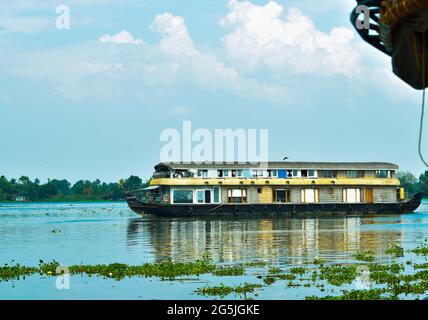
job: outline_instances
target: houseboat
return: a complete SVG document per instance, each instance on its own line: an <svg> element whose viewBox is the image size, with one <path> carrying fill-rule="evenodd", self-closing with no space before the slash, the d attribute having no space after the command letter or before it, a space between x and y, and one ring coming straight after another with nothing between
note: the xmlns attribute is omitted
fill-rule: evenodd
<svg viewBox="0 0 428 320"><path fill-rule="evenodd" d="M155 171L148 187L126 193L127 203L133 211L141 215L150 214L160 216L242 215L267 215L320 214L324 213L337 214L400 214L411 213L418 208L422 199L422 193L418 193L409 198L396 177L397 165L383 162L287 162L253 163L160 163L155 166Z"/></svg>

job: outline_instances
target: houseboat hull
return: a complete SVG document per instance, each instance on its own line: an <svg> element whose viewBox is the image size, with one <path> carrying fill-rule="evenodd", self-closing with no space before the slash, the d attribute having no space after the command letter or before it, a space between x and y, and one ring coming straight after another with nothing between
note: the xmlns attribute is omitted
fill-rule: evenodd
<svg viewBox="0 0 428 320"><path fill-rule="evenodd" d="M139 201L135 195L131 194L127 194L127 202L130 208L136 213L140 215L153 215L161 217L190 217L223 215L242 216L291 215L306 215L329 214L355 215L374 214L409 214L414 212L419 206L422 200L422 193L417 193L409 200L404 202L390 203L309 203L290 204L288 203L274 204L175 204L149 204Z"/></svg>

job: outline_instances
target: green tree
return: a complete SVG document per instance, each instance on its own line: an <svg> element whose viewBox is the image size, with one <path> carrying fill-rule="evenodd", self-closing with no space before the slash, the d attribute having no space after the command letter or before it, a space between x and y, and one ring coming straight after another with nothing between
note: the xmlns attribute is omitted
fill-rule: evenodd
<svg viewBox="0 0 428 320"><path fill-rule="evenodd" d="M143 183L142 179L136 176L131 175L129 178L124 181L123 186L126 191L130 191L139 189L143 188Z"/></svg>
<svg viewBox="0 0 428 320"><path fill-rule="evenodd" d="M404 172L398 171L396 175L396 176L399 180L401 185L405 189L408 194L413 194L418 191L418 181L417 179L412 173L408 172Z"/></svg>
<svg viewBox="0 0 428 320"><path fill-rule="evenodd" d="M423 193L425 197L428 197L428 171L425 171L424 173L420 175L419 180L419 187L420 189Z"/></svg>

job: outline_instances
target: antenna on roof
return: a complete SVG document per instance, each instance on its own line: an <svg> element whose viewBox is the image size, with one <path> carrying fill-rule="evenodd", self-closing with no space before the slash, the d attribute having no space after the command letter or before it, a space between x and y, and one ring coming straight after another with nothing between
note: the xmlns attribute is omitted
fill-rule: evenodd
<svg viewBox="0 0 428 320"><path fill-rule="evenodd" d="M287 155L286 157L283 158L283 161L288 159Z"/></svg>

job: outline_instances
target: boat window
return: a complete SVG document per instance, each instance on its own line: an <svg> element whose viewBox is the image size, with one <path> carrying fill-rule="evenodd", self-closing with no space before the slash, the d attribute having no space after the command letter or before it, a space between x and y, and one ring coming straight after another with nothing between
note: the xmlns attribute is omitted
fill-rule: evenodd
<svg viewBox="0 0 428 320"><path fill-rule="evenodd" d="M316 177L316 171L314 170L308 170L308 177Z"/></svg>
<svg viewBox="0 0 428 320"><path fill-rule="evenodd" d="M292 175L294 177L300 177L300 171L298 170L293 170Z"/></svg>
<svg viewBox="0 0 428 320"><path fill-rule="evenodd" d="M197 193L197 202L200 203L204 203L204 190L198 190Z"/></svg>
<svg viewBox="0 0 428 320"><path fill-rule="evenodd" d="M208 170L198 170L197 172L197 176L199 177L203 177L204 178L208 177Z"/></svg>
<svg viewBox="0 0 428 320"><path fill-rule="evenodd" d="M190 172L185 170L178 170L174 171L172 175L174 179L175 178L186 178L191 177L194 175Z"/></svg>
<svg viewBox="0 0 428 320"><path fill-rule="evenodd" d="M283 203L287 203L291 202L290 191L289 189L274 189L273 192L273 201L276 202Z"/></svg>
<svg viewBox="0 0 428 320"><path fill-rule="evenodd" d="M364 177L364 171L356 170L348 170L347 173L347 177L350 178L359 178Z"/></svg>
<svg viewBox="0 0 428 320"><path fill-rule="evenodd" d="M173 190L173 203L193 203L193 190Z"/></svg>
<svg viewBox="0 0 428 320"><path fill-rule="evenodd" d="M376 170L375 175L378 178L390 178L391 176L391 171L387 170Z"/></svg>
<svg viewBox="0 0 428 320"><path fill-rule="evenodd" d="M223 176L225 177L229 177L229 170L223 170Z"/></svg>
<svg viewBox="0 0 428 320"><path fill-rule="evenodd" d="M308 175L308 170L301 170L301 177L307 177Z"/></svg>
<svg viewBox="0 0 428 320"><path fill-rule="evenodd" d="M246 189L228 189L228 202L231 203L246 203L247 201L247 196Z"/></svg>
<svg viewBox="0 0 428 320"><path fill-rule="evenodd" d="M211 203L211 190L205 190L204 194L205 200L204 198L205 202L206 203Z"/></svg>
<svg viewBox="0 0 428 320"><path fill-rule="evenodd" d="M318 203L319 201L319 189L315 189L311 188L312 189L302 189L301 192L301 202L304 203Z"/></svg>
<svg viewBox="0 0 428 320"><path fill-rule="evenodd" d="M278 175L278 171L276 170L267 170L268 176L269 177L277 177Z"/></svg>
<svg viewBox="0 0 428 320"><path fill-rule="evenodd" d="M214 187L213 190L213 202L215 203L219 203L220 201L219 189L218 187Z"/></svg>
<svg viewBox="0 0 428 320"><path fill-rule="evenodd" d="M292 178L293 176L293 170L287 170L287 178Z"/></svg>
<svg viewBox="0 0 428 320"><path fill-rule="evenodd" d="M223 177L223 170L217 170L217 176L219 177Z"/></svg>
<svg viewBox="0 0 428 320"><path fill-rule="evenodd" d="M254 170L252 171L253 173L253 177L255 178L259 177L263 177L263 175L264 171L262 170Z"/></svg>
<svg viewBox="0 0 428 320"><path fill-rule="evenodd" d="M242 170L231 170L231 176L234 177L242 177Z"/></svg>
<svg viewBox="0 0 428 320"><path fill-rule="evenodd" d="M343 191L343 202L346 203L357 203L361 202L361 189L357 188L344 188Z"/></svg>
<svg viewBox="0 0 428 320"><path fill-rule="evenodd" d="M333 170L320 170L318 173L319 177L324 178L336 178L337 176L337 171Z"/></svg>

